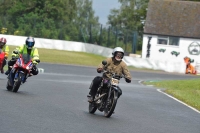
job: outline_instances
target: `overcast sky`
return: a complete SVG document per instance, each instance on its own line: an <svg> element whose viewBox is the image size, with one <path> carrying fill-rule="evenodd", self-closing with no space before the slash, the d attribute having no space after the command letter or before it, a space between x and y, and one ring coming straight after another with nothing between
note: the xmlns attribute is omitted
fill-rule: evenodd
<svg viewBox="0 0 200 133"><path fill-rule="evenodd" d="M118 3L118 0L93 0L93 9L95 12L95 16L99 16L99 22L104 25L106 25L107 20L107 16L110 14L110 10L115 8L118 9L120 8L120 3Z"/></svg>

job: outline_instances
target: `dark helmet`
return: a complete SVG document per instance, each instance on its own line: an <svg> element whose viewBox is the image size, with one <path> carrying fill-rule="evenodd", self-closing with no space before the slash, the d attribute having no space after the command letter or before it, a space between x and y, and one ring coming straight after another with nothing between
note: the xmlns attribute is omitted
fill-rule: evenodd
<svg viewBox="0 0 200 133"><path fill-rule="evenodd" d="M33 45L34 47L35 42L34 38L30 36L26 39L26 46L28 49L32 49Z"/></svg>

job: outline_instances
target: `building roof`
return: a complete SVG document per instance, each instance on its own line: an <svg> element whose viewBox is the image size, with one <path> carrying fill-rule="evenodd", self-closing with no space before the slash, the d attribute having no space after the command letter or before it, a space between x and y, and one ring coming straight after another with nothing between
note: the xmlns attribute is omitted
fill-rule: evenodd
<svg viewBox="0 0 200 133"><path fill-rule="evenodd" d="M176 36L183 37L196 38L200 38L200 2L183 1L171 0L150 0L148 6L148 8L146 20L144 29L144 33L149 34L163 35Z"/></svg>

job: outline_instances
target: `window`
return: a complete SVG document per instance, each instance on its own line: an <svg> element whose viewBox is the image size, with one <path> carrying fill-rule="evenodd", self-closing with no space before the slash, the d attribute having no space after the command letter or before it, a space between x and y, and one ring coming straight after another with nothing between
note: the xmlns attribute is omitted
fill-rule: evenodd
<svg viewBox="0 0 200 133"><path fill-rule="evenodd" d="M179 46L179 37L172 37L162 36L158 36L157 44L168 45Z"/></svg>
<svg viewBox="0 0 200 133"><path fill-rule="evenodd" d="M179 46L179 38L177 37L169 37L169 45Z"/></svg>
<svg viewBox="0 0 200 133"><path fill-rule="evenodd" d="M158 38L158 42L156 43L161 44L167 45L168 43L168 37L164 37L160 36Z"/></svg>

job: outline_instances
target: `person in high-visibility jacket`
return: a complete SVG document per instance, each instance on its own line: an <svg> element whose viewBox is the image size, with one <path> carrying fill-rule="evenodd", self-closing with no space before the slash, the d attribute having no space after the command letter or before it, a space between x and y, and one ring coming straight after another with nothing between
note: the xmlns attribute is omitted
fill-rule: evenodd
<svg viewBox="0 0 200 133"><path fill-rule="evenodd" d="M12 58L8 63L8 69L5 74L8 75L10 72L13 65L15 64L16 60L19 56L19 54L27 54L31 56L33 64L34 64L32 69L31 72L33 75L37 75L38 73L38 68L35 66L40 62L39 57L38 49L34 47L35 41L33 37L30 36L28 37L27 38L24 45L22 45L18 47L14 50L12 54Z"/></svg>
<svg viewBox="0 0 200 133"><path fill-rule="evenodd" d="M0 49L3 50L1 51L5 53L4 61L3 62L1 70L1 73L4 73L4 69L3 69L6 64L9 53L9 48L7 44L6 46L6 42L7 42L6 38L2 37L1 39L0 37Z"/></svg>

